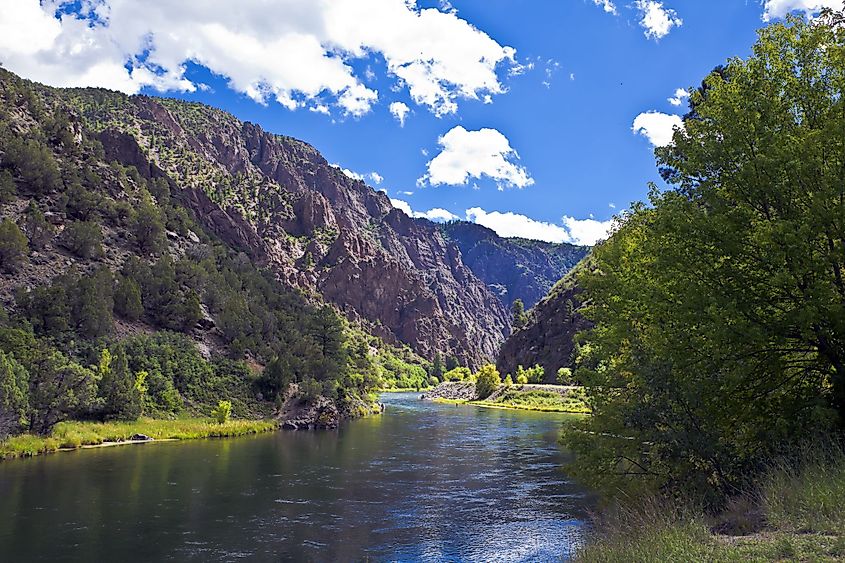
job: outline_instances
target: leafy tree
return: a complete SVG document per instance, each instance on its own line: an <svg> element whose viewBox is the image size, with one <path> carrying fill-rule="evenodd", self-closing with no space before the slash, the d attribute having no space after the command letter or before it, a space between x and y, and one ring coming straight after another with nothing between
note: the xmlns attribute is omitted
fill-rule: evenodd
<svg viewBox="0 0 845 563"><path fill-rule="evenodd" d="M14 200L17 194L17 189L12 175L8 170L0 171L0 203L8 203Z"/></svg>
<svg viewBox="0 0 845 563"><path fill-rule="evenodd" d="M435 356L435 357L431 367L431 376L438 378L438 380L442 379L444 373L442 363L442 358L439 352Z"/></svg>
<svg viewBox="0 0 845 563"><path fill-rule="evenodd" d="M484 399L490 396L498 387L502 383L500 375L495 366L491 364L486 364L480 368L476 374L476 386L475 384L476 395L478 399Z"/></svg>
<svg viewBox="0 0 845 563"><path fill-rule="evenodd" d="M29 430L40 433L48 433L56 423L70 418L84 416L96 409L96 377L94 372L70 360L62 354L54 351L44 354L35 361L30 373L30 393Z"/></svg>
<svg viewBox="0 0 845 563"><path fill-rule="evenodd" d="M28 247L27 238L16 224L9 219L4 219L0 224L0 269L5 272L10 273L16 271L26 259L28 251Z"/></svg>
<svg viewBox="0 0 845 563"><path fill-rule="evenodd" d="M108 267L102 266L92 274L78 277L72 285L72 318L79 334L88 338L93 338L105 335L111 332L113 328L113 318L112 313L114 308L113 287L113 277Z"/></svg>
<svg viewBox="0 0 845 563"><path fill-rule="evenodd" d="M145 253L155 253L159 252L166 246L165 229L164 223L160 211L148 198L144 198L138 206L137 211L132 222L131 231L139 250Z"/></svg>
<svg viewBox="0 0 845 563"><path fill-rule="evenodd" d="M61 236L61 243L74 254L81 258L98 258L104 255L102 246L103 236L99 225L93 222L83 221L75 221L68 225L65 229Z"/></svg>
<svg viewBox="0 0 845 563"><path fill-rule="evenodd" d="M463 367L457 367L453 369L448 371L444 375L444 381L461 381L468 380L472 377L469 368Z"/></svg>
<svg viewBox="0 0 845 563"><path fill-rule="evenodd" d="M212 416L218 424L224 424L228 422L231 416L232 407L232 403L227 400L222 400L218 402L216 408L212 412Z"/></svg>
<svg viewBox="0 0 845 563"><path fill-rule="evenodd" d="M121 276L116 287L114 297L114 311L121 317L130 321L137 321L142 317L144 312L140 288L136 281L129 277Z"/></svg>
<svg viewBox="0 0 845 563"><path fill-rule="evenodd" d="M512 322L513 330L516 331L524 327L528 321L528 316L525 310L523 301L520 299L515 299L511 306Z"/></svg>
<svg viewBox="0 0 845 563"><path fill-rule="evenodd" d="M126 353L122 347L117 347L114 357L107 348L102 351L98 368L99 382L99 393L102 403L102 414L107 419L134 420L140 415L141 407L141 395L140 390L136 385L136 380L129 369Z"/></svg>
<svg viewBox="0 0 845 563"><path fill-rule="evenodd" d="M512 386L514 382L510 373L508 373L505 378L503 382L504 385L508 387Z"/></svg>
<svg viewBox="0 0 845 563"><path fill-rule="evenodd" d="M523 385L528 384L528 380L527 376L523 373L517 375L516 379L516 383L520 385Z"/></svg>
<svg viewBox="0 0 845 563"><path fill-rule="evenodd" d="M57 190L61 185L61 179L57 164L49 148L34 139L24 140L18 137L12 136L5 143L4 149L5 153L2 165L16 171L24 186L34 194L43 194Z"/></svg>
<svg viewBox="0 0 845 563"><path fill-rule="evenodd" d="M682 485L713 503L749 480L768 457L816 434L845 426L845 225L842 203L845 198L845 97L845 28L793 19L762 29L751 58L731 60L727 66L711 74L691 97L691 111L670 145L655 151L662 175L674 189L650 192L649 205L634 205L613 236L594 250L595 270L582 272L580 280L589 298L586 315L597 324L588 335L589 352L582 351L578 376L586 382L594 414L566 435L575 453L579 476L598 484L633 478L661 488Z"/></svg>
<svg viewBox="0 0 845 563"><path fill-rule="evenodd" d="M15 360L14 356L6 354L0 351L0 439L17 432L27 420L29 406L28 402L29 396L29 375L25 368Z"/></svg>
<svg viewBox="0 0 845 563"><path fill-rule="evenodd" d="M42 286L29 290L22 288L16 291L15 298L18 308L32 326L36 334L41 335L56 336L68 330L71 322L71 310L66 288L61 284L54 284L50 286Z"/></svg>
<svg viewBox="0 0 845 563"><path fill-rule="evenodd" d="M458 359L454 354L451 354L446 357L445 369L447 372L451 371L460 366L460 363Z"/></svg>
<svg viewBox="0 0 845 563"><path fill-rule="evenodd" d="M517 368L517 381L524 379L526 383L538 384L542 383L545 374L543 366L537 365L530 368L526 369L520 364Z"/></svg>
<svg viewBox="0 0 845 563"><path fill-rule="evenodd" d="M29 204L24 217L24 231L28 238L31 248L39 250L45 246L53 237L55 233L55 228L47 220L44 214L34 200Z"/></svg>

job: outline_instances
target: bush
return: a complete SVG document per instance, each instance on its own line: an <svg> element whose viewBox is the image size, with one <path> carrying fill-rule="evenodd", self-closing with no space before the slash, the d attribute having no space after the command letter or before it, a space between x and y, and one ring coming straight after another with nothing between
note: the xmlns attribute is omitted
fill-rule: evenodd
<svg viewBox="0 0 845 563"><path fill-rule="evenodd" d="M444 373L444 381L462 381L471 379L471 373L469 368L463 367L456 367Z"/></svg>
<svg viewBox="0 0 845 563"><path fill-rule="evenodd" d="M216 420L218 424L224 424L228 422L231 416L232 407L232 403L227 400L220 400L217 406L212 412L212 416Z"/></svg>
<svg viewBox="0 0 845 563"><path fill-rule="evenodd" d="M97 258L103 255L102 243L103 237L100 227L96 223L84 221L75 221L68 226L62 234L61 239L62 245L80 258Z"/></svg>
<svg viewBox="0 0 845 563"><path fill-rule="evenodd" d="M27 238L16 224L9 219L4 219L0 225L0 267L5 272L15 272L25 260L28 250Z"/></svg>
<svg viewBox="0 0 845 563"><path fill-rule="evenodd" d="M498 387L501 383L501 378L499 373L495 366L491 364L486 364L480 368L476 375L476 395L478 399L484 399L490 396Z"/></svg>
<svg viewBox="0 0 845 563"><path fill-rule="evenodd" d="M572 383L572 369L564 367L558 370L557 375L557 383L561 385L568 385Z"/></svg>
<svg viewBox="0 0 845 563"><path fill-rule="evenodd" d="M517 381L523 375L526 383L539 384L543 382L544 374L544 368L538 364L528 369L524 369L520 364L517 369Z"/></svg>
<svg viewBox="0 0 845 563"><path fill-rule="evenodd" d="M507 374L503 382L504 385L509 387L513 385L513 380L511 374Z"/></svg>
<svg viewBox="0 0 845 563"><path fill-rule="evenodd" d="M516 379L516 383L520 385L524 385L528 383L528 379L524 373L520 374L518 374Z"/></svg>

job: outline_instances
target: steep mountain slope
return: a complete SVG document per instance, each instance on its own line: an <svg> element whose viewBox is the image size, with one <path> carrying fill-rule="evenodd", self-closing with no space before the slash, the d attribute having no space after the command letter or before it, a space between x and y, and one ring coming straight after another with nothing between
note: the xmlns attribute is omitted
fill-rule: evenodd
<svg viewBox="0 0 845 563"><path fill-rule="evenodd" d="M446 240L436 225L424 220L412 219L392 207L386 195L344 175L339 169L330 165L313 147L292 138L269 134L254 124L244 123L222 111L198 104L140 96L131 97L98 89L57 90L39 87L42 94L62 105L102 142L107 160L117 159L155 176L160 172L174 179L182 188L176 196L203 224L229 244L249 255L256 263L273 270L287 285L320 295L339 306L342 311L389 341L408 343L423 356L454 355L472 367L494 356L511 326L505 307L463 261L457 247Z"/></svg>
<svg viewBox="0 0 845 563"><path fill-rule="evenodd" d="M589 247L561 243L557 244L518 238L506 238L498 236L494 231L481 225L462 221L445 223L441 228L447 238L459 247L464 261L473 271L501 300L505 306L509 306L517 299L521 299L527 309L532 307L568 272L589 252Z"/></svg>
<svg viewBox="0 0 845 563"><path fill-rule="evenodd" d="M576 282L577 269L588 266L582 261L577 267L555 285L546 297L539 301L528 314L528 321L525 326L511 334L501 348L497 361L497 368L502 374L515 373L519 365L526 367L538 364L545 369L545 382L555 382L557 371L563 367L571 367L574 361L575 335L591 325L578 311L583 305L581 297L581 291Z"/></svg>

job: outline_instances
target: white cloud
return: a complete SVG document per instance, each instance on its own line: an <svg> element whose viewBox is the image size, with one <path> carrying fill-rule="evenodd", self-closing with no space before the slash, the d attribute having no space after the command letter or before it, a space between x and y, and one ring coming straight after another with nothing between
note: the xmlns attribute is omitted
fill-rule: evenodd
<svg viewBox="0 0 845 563"><path fill-rule="evenodd" d="M459 217L445 209L441 208L434 208L424 212L417 212L413 211L409 203L402 200L391 198L390 201L394 207L403 211L410 217L417 218L423 218L437 222L443 222L460 219Z"/></svg>
<svg viewBox="0 0 845 563"><path fill-rule="evenodd" d="M334 163L333 166L341 170L346 176L355 180L362 181L369 180L376 184L381 184L384 178L378 173L374 171L364 174L359 173L343 167Z"/></svg>
<svg viewBox="0 0 845 563"><path fill-rule="evenodd" d="M389 110L395 119L400 123L400 127L404 127L404 125L407 115L410 111L409 106L402 102L392 102L389 106Z"/></svg>
<svg viewBox="0 0 845 563"><path fill-rule="evenodd" d="M612 220L601 222L591 219L580 220L567 216L562 217L562 225L538 221L524 215L509 212L487 211L478 207L466 209L466 220L488 227L503 237L518 237L557 243L565 242L573 244L586 245L593 245L600 240L606 238L612 225Z"/></svg>
<svg viewBox="0 0 845 563"><path fill-rule="evenodd" d="M662 2L657 0L637 0L635 6L640 13L642 17L640 24L645 30L645 37L658 40L666 36L670 32L673 27L679 27L683 24L683 20L679 17L675 11L664 7Z"/></svg>
<svg viewBox="0 0 845 563"><path fill-rule="evenodd" d="M824 8L838 9L842 8L842 0L765 0L764 5L763 21L768 21L774 18L781 18L794 11L802 11L808 16L818 13Z"/></svg>
<svg viewBox="0 0 845 563"><path fill-rule="evenodd" d="M602 7L605 12L615 15L619 15L617 9L614 3L610 0L593 0L594 4L598 6Z"/></svg>
<svg viewBox="0 0 845 563"><path fill-rule="evenodd" d="M677 88L673 97L668 98L668 102L674 106L680 106L684 100L690 97L690 93L682 88Z"/></svg>
<svg viewBox="0 0 845 563"><path fill-rule="evenodd" d="M456 126L438 139L438 143L442 148L441 152L427 163L427 174L418 180L419 185L427 183L431 185L466 185L471 178L480 178L486 176L496 181L501 186L508 185L523 188L534 183L527 170L513 161L519 157L504 135L496 129L485 128L475 131L469 131L460 126Z"/></svg>
<svg viewBox="0 0 845 563"><path fill-rule="evenodd" d="M640 134L646 137L655 146L665 146L671 144L674 131L676 128L683 129L683 122L680 116L653 111L638 114L633 123L632 130L635 134Z"/></svg>
<svg viewBox="0 0 845 563"><path fill-rule="evenodd" d="M506 91L497 75L498 66L514 64L515 50L502 45L452 12L418 7L414 0L246 0L233 3L226 0L181 0L175 3L165 0L84 0L82 14L63 14L56 18L57 9L74 4L66 0L5 0L0 15L0 57L5 67L26 77L56 86L99 86L136 94L144 86L163 91L193 91L199 86L186 76L186 63L196 63L226 78L230 87L262 104L275 101L290 109L313 107L331 101L347 114L357 116L367 113L378 98L378 92L364 85L349 62L376 55L416 103L425 106L438 115L456 112L459 99L479 99Z"/></svg>

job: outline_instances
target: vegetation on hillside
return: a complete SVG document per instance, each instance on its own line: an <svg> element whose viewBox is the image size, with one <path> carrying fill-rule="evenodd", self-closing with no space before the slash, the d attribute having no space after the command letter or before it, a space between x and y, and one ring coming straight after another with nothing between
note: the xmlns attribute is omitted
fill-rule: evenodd
<svg viewBox="0 0 845 563"><path fill-rule="evenodd" d="M309 396L324 395L341 403L366 396L379 386L425 386L428 382L427 363L406 349L394 348L350 325L336 310L281 284L271 272L260 269L249 257L205 231L179 199L181 185L159 171L142 173L132 164L105 161L103 146L96 134L111 123L88 118L111 114L124 98L93 89L62 93L32 84L0 69L0 204L4 218L0 224L0 267L5 275L0 287L5 307L0 323L0 437L26 432L49 436L56 424L69 420L135 420L139 415L171 418L184 415L209 415L225 400L236 418L268 417L293 382Z"/></svg>

